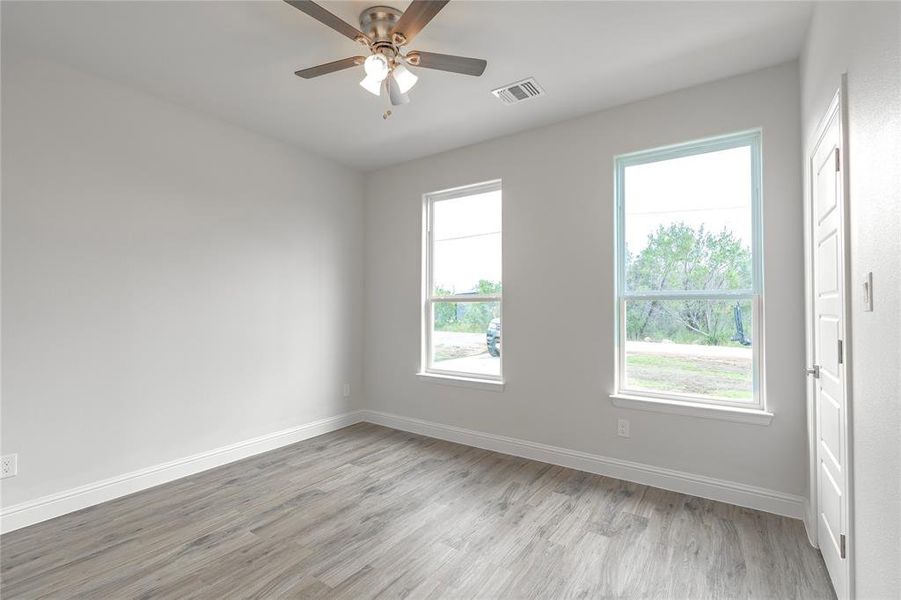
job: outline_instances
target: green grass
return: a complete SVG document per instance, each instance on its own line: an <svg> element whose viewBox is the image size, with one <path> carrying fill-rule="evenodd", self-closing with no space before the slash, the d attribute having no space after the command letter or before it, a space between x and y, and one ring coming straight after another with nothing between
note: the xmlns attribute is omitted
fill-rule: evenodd
<svg viewBox="0 0 901 600"><path fill-rule="evenodd" d="M735 369L730 366L724 366L715 359L686 358L660 355L644 354L646 355L630 355L627 359L627 365L635 367L650 367L684 373L691 373L706 377L713 377L733 379L739 382L750 381L750 372Z"/></svg>
<svg viewBox="0 0 901 600"><path fill-rule="evenodd" d="M750 359L735 358L687 357L636 352L626 355L627 388L659 392L670 392L736 400L749 400L753 399L752 384L752 368Z"/></svg>

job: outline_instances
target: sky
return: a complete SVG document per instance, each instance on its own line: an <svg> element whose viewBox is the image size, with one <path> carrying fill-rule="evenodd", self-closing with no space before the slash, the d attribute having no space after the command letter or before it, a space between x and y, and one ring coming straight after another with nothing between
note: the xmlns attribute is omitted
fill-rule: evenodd
<svg viewBox="0 0 901 600"><path fill-rule="evenodd" d="M625 239L629 250L635 255L647 246L648 236L661 225L683 222L697 229L703 224L707 231L718 233L726 226L750 248L752 235L751 190L751 167L750 146L627 167L625 171Z"/></svg>
<svg viewBox="0 0 901 600"><path fill-rule="evenodd" d="M435 202L433 206L434 214L433 236L434 242L433 271L433 281L435 285L458 293L467 292L476 287L479 280L501 281L501 191L493 191L486 193Z"/></svg>

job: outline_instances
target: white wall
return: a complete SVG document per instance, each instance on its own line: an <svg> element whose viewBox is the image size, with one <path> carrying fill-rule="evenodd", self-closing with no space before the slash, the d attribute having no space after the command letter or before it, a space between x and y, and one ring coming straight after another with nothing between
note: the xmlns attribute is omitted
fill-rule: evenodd
<svg viewBox="0 0 901 600"><path fill-rule="evenodd" d="M343 381L361 391L362 179L357 173L220 121L60 65L15 55L4 47L2 70L2 290L2 453L19 453L19 476L3 481L3 507L344 412L353 407L342 396Z"/></svg>
<svg viewBox="0 0 901 600"><path fill-rule="evenodd" d="M365 380L368 408L752 485L790 494L806 493L803 327L803 263L798 64L792 63L604 111L574 120L418 160L371 174L366 182L365 305ZM608 396L614 385L613 220L613 157L618 154L753 128L763 127L767 403L776 416L768 427L613 407ZM503 178L505 391L501 393L458 388L419 381L421 237L421 195L426 192L498 178ZM631 419L631 439L615 435L617 417Z"/></svg>
<svg viewBox="0 0 901 600"><path fill-rule="evenodd" d="M901 590L901 391L901 195L901 5L897 3L854 3L821 3L816 6L801 62L803 138L806 142L804 157L809 155L816 124L825 111L845 71L848 78L847 104L849 116L848 171L850 178L851 286L852 437L855 513L853 547L857 598L896 598ZM862 312L862 282L867 271L873 272L875 312Z"/></svg>

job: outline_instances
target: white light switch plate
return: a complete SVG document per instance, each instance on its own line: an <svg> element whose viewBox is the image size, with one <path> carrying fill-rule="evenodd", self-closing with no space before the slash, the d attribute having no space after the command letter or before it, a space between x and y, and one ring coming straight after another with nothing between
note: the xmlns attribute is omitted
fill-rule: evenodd
<svg viewBox="0 0 901 600"><path fill-rule="evenodd" d="M868 272L863 283L864 293L864 301L863 312L873 312L873 283L872 272Z"/></svg>

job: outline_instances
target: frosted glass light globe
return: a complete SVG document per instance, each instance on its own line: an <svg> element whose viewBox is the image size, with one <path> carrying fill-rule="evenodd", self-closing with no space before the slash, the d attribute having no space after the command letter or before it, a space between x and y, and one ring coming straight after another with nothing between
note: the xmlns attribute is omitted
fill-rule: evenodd
<svg viewBox="0 0 901 600"><path fill-rule="evenodd" d="M368 78L372 78L378 81L382 81L387 77L389 70L388 60L380 54L374 54L365 59L364 68Z"/></svg>
<svg viewBox="0 0 901 600"><path fill-rule="evenodd" d="M400 93L405 94L416 84L418 77L411 72L403 65L398 65L393 72L393 76L399 87Z"/></svg>
<svg viewBox="0 0 901 600"><path fill-rule="evenodd" d="M367 75L360 83L361 88L362 87L374 95L380 96L382 86L382 82L375 78Z"/></svg>

